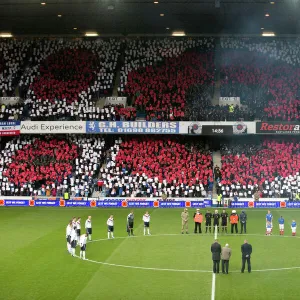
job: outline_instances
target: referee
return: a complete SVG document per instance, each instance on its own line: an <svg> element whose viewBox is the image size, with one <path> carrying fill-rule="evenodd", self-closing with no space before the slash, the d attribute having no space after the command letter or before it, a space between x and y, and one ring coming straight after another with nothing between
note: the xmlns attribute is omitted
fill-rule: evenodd
<svg viewBox="0 0 300 300"><path fill-rule="evenodd" d="M208 209L205 215L205 217L206 223L205 221L206 229L206 234L209 228L209 230L210 234L211 232L211 224L212 214Z"/></svg>

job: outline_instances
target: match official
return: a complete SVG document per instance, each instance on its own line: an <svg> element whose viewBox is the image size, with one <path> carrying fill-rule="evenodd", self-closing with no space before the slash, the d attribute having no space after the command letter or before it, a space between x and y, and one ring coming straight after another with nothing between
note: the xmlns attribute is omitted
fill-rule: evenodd
<svg viewBox="0 0 300 300"><path fill-rule="evenodd" d="M221 256L221 250L222 252L221 246L218 242L218 240L214 240L216 241L211 245L211 249L213 264L213 273L219 273L219 269Z"/></svg>
<svg viewBox="0 0 300 300"><path fill-rule="evenodd" d="M251 273L251 262L252 246L247 242L249 241L245 240L243 245L241 246L242 258L242 266L241 273L244 273L246 261L247 261L248 268L248 272Z"/></svg>
<svg viewBox="0 0 300 300"><path fill-rule="evenodd" d="M211 232L211 224L212 214L208 209L205 215L206 223L205 221L206 229L206 234L209 228L209 230L210 234Z"/></svg>
<svg viewBox="0 0 300 300"><path fill-rule="evenodd" d="M222 210L224 211L221 214L221 220L222 232L224 232L224 230L227 234L228 218L228 212L227 214L226 210Z"/></svg>
<svg viewBox="0 0 300 300"><path fill-rule="evenodd" d="M217 225L217 230L219 233L219 228L220 214L219 215L218 210L215 210L215 213L213 215L213 222L214 220L213 225L213 232L215 232L216 228Z"/></svg>
<svg viewBox="0 0 300 300"><path fill-rule="evenodd" d="M232 252L231 248L229 248L229 244L226 244L225 247L222 248L221 258L222 260L222 273L224 274L228 274L229 268L229 262Z"/></svg>

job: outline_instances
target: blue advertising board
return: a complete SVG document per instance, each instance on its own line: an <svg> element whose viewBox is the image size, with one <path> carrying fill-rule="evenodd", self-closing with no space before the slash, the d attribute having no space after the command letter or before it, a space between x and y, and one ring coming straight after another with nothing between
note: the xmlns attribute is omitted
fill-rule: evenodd
<svg viewBox="0 0 300 300"><path fill-rule="evenodd" d="M149 134L179 134L179 122L172 122L152 121L154 122L148 121L86 121L86 133L90 134L95 133L101 133L112 134L116 133L121 134L144 134L142 133Z"/></svg>

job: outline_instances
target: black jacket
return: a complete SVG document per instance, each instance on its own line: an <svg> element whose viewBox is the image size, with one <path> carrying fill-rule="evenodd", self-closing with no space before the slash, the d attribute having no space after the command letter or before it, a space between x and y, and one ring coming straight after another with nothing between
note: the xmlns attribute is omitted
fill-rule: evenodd
<svg viewBox="0 0 300 300"><path fill-rule="evenodd" d="M241 246L242 258L250 257L250 256L252 253L252 247L251 245L246 243L247 244L244 244Z"/></svg>
<svg viewBox="0 0 300 300"><path fill-rule="evenodd" d="M211 247L212 256L212 260L220 260L221 258L221 250L222 252L221 245L218 243L216 242L212 244Z"/></svg>

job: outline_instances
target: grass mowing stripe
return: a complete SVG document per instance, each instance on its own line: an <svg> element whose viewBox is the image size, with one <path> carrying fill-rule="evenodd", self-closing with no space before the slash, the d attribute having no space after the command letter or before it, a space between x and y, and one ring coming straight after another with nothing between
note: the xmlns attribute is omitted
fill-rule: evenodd
<svg viewBox="0 0 300 300"><path fill-rule="evenodd" d="M94 273L94 274L86 284L85 286L80 292L77 296L76 299L80 299L81 294L82 294L87 287L90 282L94 279L99 271L103 265L108 264L108 262L110 259L117 251L120 247L122 245L127 241L127 238L124 238L124 239L111 253L107 258L102 264L102 265L98 270L98 271ZM143 225L143 221L141 222L140 220L138 227L137 226L136 230L139 230L142 225ZM153 212L155 211L154 207L151 212ZM103 239L99 239L100 241ZM87 261L89 261L88 258Z"/></svg>

